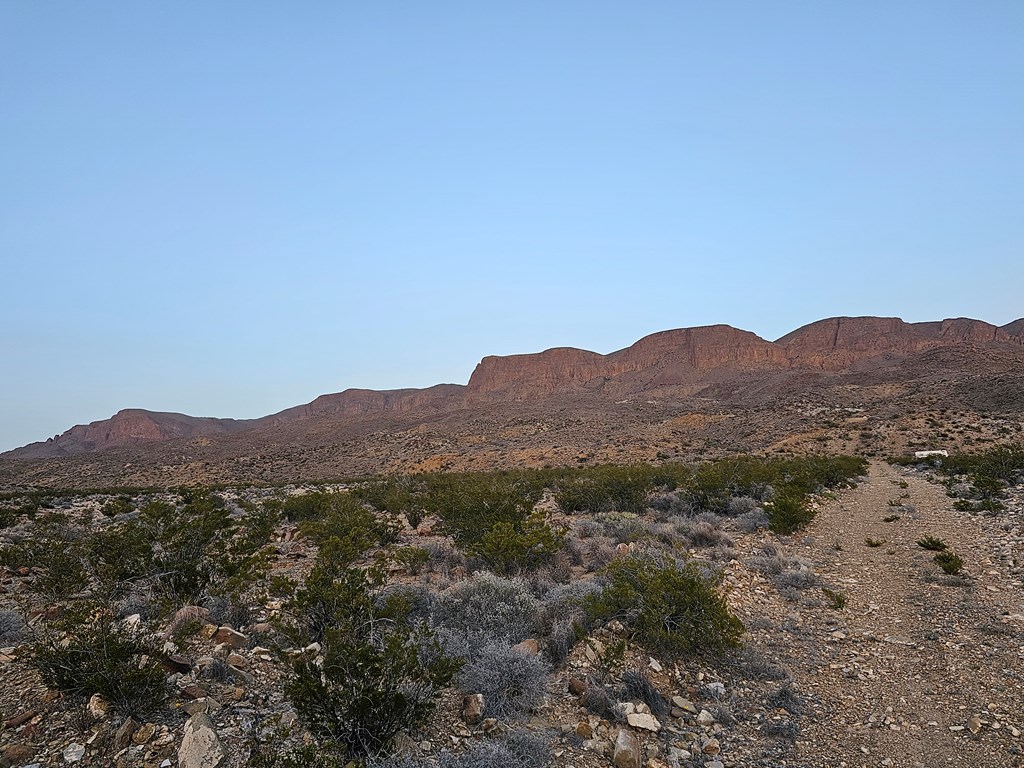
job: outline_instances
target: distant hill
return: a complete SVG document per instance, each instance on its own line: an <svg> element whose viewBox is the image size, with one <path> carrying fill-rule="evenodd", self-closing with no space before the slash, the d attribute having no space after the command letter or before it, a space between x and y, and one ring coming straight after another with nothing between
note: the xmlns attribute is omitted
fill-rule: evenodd
<svg viewBox="0 0 1024 768"><path fill-rule="evenodd" d="M536 464L577 460L584 456L648 455L648 442L671 434L690 447L698 437L716 450L763 449L810 431L786 410L806 406L809 413L874 405L903 417L926 402L1013 414L1024 408L1024 318L1000 328L968 317L908 324L898 318L838 317L810 323L772 342L724 324L654 333L619 351L606 354L566 347L530 354L484 357L466 385L442 384L430 388L381 391L354 389L320 396L311 402L254 420L206 418L133 409L0 455L0 482L48 482L59 475L66 482L174 478L289 477L381 471Z"/></svg>

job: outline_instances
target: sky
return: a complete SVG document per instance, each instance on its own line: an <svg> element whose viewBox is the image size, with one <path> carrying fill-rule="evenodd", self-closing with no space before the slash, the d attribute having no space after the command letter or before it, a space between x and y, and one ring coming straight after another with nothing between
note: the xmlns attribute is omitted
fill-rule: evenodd
<svg viewBox="0 0 1024 768"><path fill-rule="evenodd" d="M967 315L1001 325L1024 315L1024 4L1017 1L778 2L444 2L39 2L6 0L0 14L0 451L41 439L129 407L240 419L265 415L347 387L390 388L466 382L481 357L572 345L607 353L659 330L724 322L773 339L813 320L840 315L887 315L915 322Z"/></svg>

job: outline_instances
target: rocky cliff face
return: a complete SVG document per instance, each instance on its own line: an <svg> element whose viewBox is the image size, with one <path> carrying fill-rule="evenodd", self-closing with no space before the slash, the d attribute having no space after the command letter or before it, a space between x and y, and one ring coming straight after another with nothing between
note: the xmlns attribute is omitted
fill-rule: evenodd
<svg viewBox="0 0 1024 768"><path fill-rule="evenodd" d="M556 348L541 353L484 358L474 371L467 388L469 398L522 399L556 393L600 389L607 381L629 375L631 383L639 390L654 384L658 385L691 383L703 373L719 369L750 370L789 364L785 353L755 334L725 325L710 326L661 332L645 337L629 347L606 355L573 348Z"/></svg>
<svg viewBox="0 0 1024 768"><path fill-rule="evenodd" d="M361 389L349 389L339 393L321 395L311 402L258 420L260 426L265 426L320 417L349 417L388 412L402 413L414 410L433 410L442 409L460 401L465 389L464 385L443 384L424 389L375 390Z"/></svg>
<svg viewBox="0 0 1024 768"><path fill-rule="evenodd" d="M245 421L203 418L138 410L123 410L110 419L74 427L58 437L4 454L10 458L41 458L94 452L168 440L222 435L252 429L267 429L309 420L338 420L382 414L447 412L473 403L530 401L549 396L601 392L618 397L668 386L697 389L751 372L842 372L865 361L893 360L939 348L963 349L967 355L982 347L1024 349L1024 318L1001 328L968 318L908 324L898 318L840 317L817 321L772 342L726 324L653 333L624 349L606 355L575 348L557 348L534 354L484 357L466 385L444 384L429 388L382 391L356 389L320 396L313 401L260 419Z"/></svg>
<svg viewBox="0 0 1024 768"><path fill-rule="evenodd" d="M153 412L141 409L123 409L111 418L73 427L67 431L44 442L34 443L9 453L12 458L40 458L79 454L126 447L143 443L228 434L248 428L252 422L229 419L194 417L176 413Z"/></svg>
<svg viewBox="0 0 1024 768"><path fill-rule="evenodd" d="M1007 324L1001 327L1001 330L1013 336L1024 337L1024 317Z"/></svg>
<svg viewBox="0 0 1024 768"><path fill-rule="evenodd" d="M942 346L973 343L978 344L995 342L1014 343L1018 341L1004 330L985 322L964 318L948 319L943 321L908 324L898 318L858 317L837 317L816 322L803 327L777 340L776 345L785 349L792 366L832 371L841 371L861 361L885 355L906 355Z"/></svg>

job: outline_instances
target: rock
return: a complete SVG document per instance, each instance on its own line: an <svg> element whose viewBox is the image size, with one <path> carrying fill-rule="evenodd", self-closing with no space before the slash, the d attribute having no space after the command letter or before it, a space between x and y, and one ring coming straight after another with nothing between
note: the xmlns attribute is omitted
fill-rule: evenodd
<svg viewBox="0 0 1024 768"><path fill-rule="evenodd" d="M726 688L724 684L720 682L711 682L706 686L710 693L717 698L720 698L724 696L726 692Z"/></svg>
<svg viewBox="0 0 1024 768"><path fill-rule="evenodd" d="M247 660L240 654L236 653L232 653L227 656L227 663L234 667L244 669L247 665Z"/></svg>
<svg viewBox="0 0 1024 768"><path fill-rule="evenodd" d="M482 720L485 709L485 700L481 693L465 695L462 702L462 719L469 725L474 725L478 723Z"/></svg>
<svg viewBox="0 0 1024 768"><path fill-rule="evenodd" d="M101 694L96 693L88 700L87 709L90 715L96 720L103 720L108 717L110 710L110 704Z"/></svg>
<svg viewBox="0 0 1024 768"><path fill-rule="evenodd" d="M653 672L659 673L663 671L663 665L659 661L652 657L649 657L649 667Z"/></svg>
<svg viewBox="0 0 1024 768"><path fill-rule="evenodd" d="M63 750L62 755L65 762L72 763L80 762L85 757L85 746L77 743L72 743Z"/></svg>
<svg viewBox="0 0 1024 768"><path fill-rule="evenodd" d="M697 714L698 712L697 708L691 701L679 696L672 696L672 704L679 709L691 714Z"/></svg>
<svg viewBox="0 0 1024 768"><path fill-rule="evenodd" d="M982 724L980 716L977 714L973 714L968 720L966 726L969 731L973 734L978 734L982 728Z"/></svg>
<svg viewBox="0 0 1024 768"><path fill-rule="evenodd" d="M132 742L132 737L139 727L139 723L130 717L116 730L114 738L114 747L115 751L119 752L129 746Z"/></svg>
<svg viewBox="0 0 1024 768"><path fill-rule="evenodd" d="M568 682L568 690L573 694L577 696L581 696L586 692L587 688L586 682L577 678L570 678Z"/></svg>
<svg viewBox="0 0 1024 768"><path fill-rule="evenodd" d="M209 717L204 714L196 714L189 718L184 729L184 735L178 751L178 762L179 768L217 768L227 760L227 753L220 741Z"/></svg>
<svg viewBox="0 0 1024 768"><path fill-rule="evenodd" d="M21 765L28 762L35 755L35 750L30 746L23 744L14 743L6 746L0 751L0 763L12 765Z"/></svg>
<svg viewBox="0 0 1024 768"><path fill-rule="evenodd" d="M156 725L152 723L146 723L133 732L131 739L133 743L137 745L141 745L147 743L153 736L156 730Z"/></svg>
<svg viewBox="0 0 1024 768"><path fill-rule="evenodd" d="M222 626L216 630L212 637L213 642L217 644L224 644L233 649L240 649L245 647L248 642L247 636L226 626Z"/></svg>
<svg viewBox="0 0 1024 768"><path fill-rule="evenodd" d="M209 620L209 611L199 606L191 605L187 605L178 609L163 636L165 638L169 638L192 621L201 624L206 624Z"/></svg>
<svg viewBox="0 0 1024 768"><path fill-rule="evenodd" d="M593 729L587 721L583 720L578 723L575 728L575 734L577 736L585 741L593 739L594 735Z"/></svg>
<svg viewBox="0 0 1024 768"><path fill-rule="evenodd" d="M618 729L613 748L613 765L617 768L642 768L642 748L639 740L635 734L627 729Z"/></svg>
<svg viewBox="0 0 1024 768"><path fill-rule="evenodd" d="M717 739L711 738L713 739L708 739L702 742L702 752L706 755L713 756L719 754L721 750L720 744Z"/></svg>
<svg viewBox="0 0 1024 768"><path fill-rule="evenodd" d="M660 722L652 715L648 713L636 712L627 715L627 721L630 726L637 728L654 732L658 732L661 728Z"/></svg>
<svg viewBox="0 0 1024 768"><path fill-rule="evenodd" d="M528 655L535 656L539 654L539 644L537 640L533 639L527 639L513 646L513 649Z"/></svg>
<svg viewBox="0 0 1024 768"><path fill-rule="evenodd" d="M716 721L715 717L705 709L702 709L697 716L697 723L703 726L712 726Z"/></svg>

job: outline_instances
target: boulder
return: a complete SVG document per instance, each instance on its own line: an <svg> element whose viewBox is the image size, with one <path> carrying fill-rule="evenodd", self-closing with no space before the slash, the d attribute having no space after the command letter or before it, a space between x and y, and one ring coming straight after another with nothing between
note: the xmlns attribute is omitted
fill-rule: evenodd
<svg viewBox="0 0 1024 768"><path fill-rule="evenodd" d="M642 768L642 748L639 740L635 734L627 729L618 729L613 748L613 765L617 768Z"/></svg>
<svg viewBox="0 0 1024 768"><path fill-rule="evenodd" d="M212 638L213 642L217 644L224 644L235 650L245 648L248 642L248 638L243 634L232 629L226 626L222 626L216 630Z"/></svg>
<svg viewBox="0 0 1024 768"><path fill-rule="evenodd" d="M179 768L217 768L225 763L227 759L227 752L218 737L211 720L206 714L199 713L190 717L184 728L184 736L178 751L178 762Z"/></svg>

